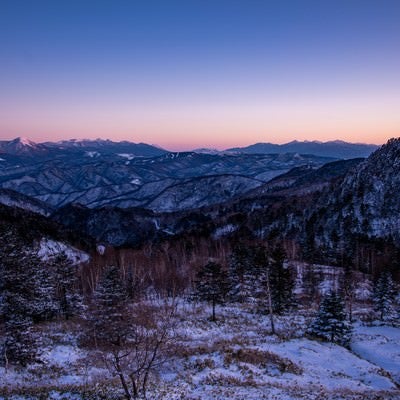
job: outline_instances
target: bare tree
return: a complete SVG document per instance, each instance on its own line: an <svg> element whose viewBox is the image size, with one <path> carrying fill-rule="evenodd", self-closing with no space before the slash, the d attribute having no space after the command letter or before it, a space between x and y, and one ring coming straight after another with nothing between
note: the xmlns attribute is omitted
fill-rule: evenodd
<svg viewBox="0 0 400 400"><path fill-rule="evenodd" d="M105 272L94 295L94 300L91 310L87 340L89 345L99 352L101 358L112 375L118 377L121 383L126 399L131 400L141 396L145 397L151 374L156 371L158 366L164 362L167 351L173 340L174 315L176 307L174 299L166 300L161 303L154 301L150 303L140 302L133 304L128 302L124 286L121 282L118 267L108 267Z"/></svg>
<svg viewBox="0 0 400 400"><path fill-rule="evenodd" d="M261 297L261 301L266 303L270 320L271 328L271 333L275 334L274 314L273 307L271 284L270 266L270 262L269 257L267 251L264 246L260 246L255 249L255 256L254 261L255 265L255 269L258 270L257 274L259 274L262 285Z"/></svg>
<svg viewBox="0 0 400 400"><path fill-rule="evenodd" d="M174 303L166 303L156 306L146 305L142 303L138 303L133 308L132 313L133 317L131 329L124 343L119 346L111 345L102 349L103 355L103 360L109 371L114 375L118 376L124 391L125 397L129 400L137 398L142 395L145 399L150 376L154 373L161 364L165 362L168 348L173 345L174 337L173 332L175 307Z"/></svg>

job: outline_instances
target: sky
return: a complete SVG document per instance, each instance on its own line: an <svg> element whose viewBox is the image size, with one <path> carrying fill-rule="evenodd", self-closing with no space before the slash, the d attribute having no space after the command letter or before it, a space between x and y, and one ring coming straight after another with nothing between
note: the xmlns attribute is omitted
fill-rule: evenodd
<svg viewBox="0 0 400 400"><path fill-rule="evenodd" d="M381 144L391 137L400 136L400 0L263 0L145 0L56 0L0 0L0 140L24 136L38 142L74 138L125 140L155 144L175 151L201 147L224 148L260 142L284 143L293 140L341 140Z"/></svg>

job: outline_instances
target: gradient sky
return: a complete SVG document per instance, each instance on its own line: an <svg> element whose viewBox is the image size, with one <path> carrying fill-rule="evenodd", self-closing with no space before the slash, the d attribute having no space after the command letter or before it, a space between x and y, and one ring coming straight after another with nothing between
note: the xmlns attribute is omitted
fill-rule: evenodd
<svg viewBox="0 0 400 400"><path fill-rule="evenodd" d="M168 0L158 1L138 0L80 1L0 0L0 139L24 136L39 141L73 138L105 138L157 144L170 149L209 147L223 148L263 141L281 143L293 140L324 140L338 139L379 144L394 136L400 136L400 0L290 0L263 1L251 0Z"/></svg>

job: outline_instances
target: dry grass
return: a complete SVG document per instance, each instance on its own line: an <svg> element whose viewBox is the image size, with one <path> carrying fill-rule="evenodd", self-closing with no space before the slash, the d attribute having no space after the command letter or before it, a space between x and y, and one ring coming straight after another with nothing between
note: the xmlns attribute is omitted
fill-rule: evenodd
<svg viewBox="0 0 400 400"><path fill-rule="evenodd" d="M249 348L245 348L234 351L227 351L224 358L224 364L229 365L235 362L251 364L257 366L264 368L272 367L276 367L281 373L290 373L300 375L303 373L303 369L288 359L280 356L272 352Z"/></svg>

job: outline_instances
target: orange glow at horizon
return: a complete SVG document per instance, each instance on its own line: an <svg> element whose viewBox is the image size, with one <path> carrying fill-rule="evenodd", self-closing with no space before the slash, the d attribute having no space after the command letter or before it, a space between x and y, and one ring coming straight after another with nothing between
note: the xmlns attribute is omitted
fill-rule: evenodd
<svg viewBox="0 0 400 400"><path fill-rule="evenodd" d="M199 104L195 107L182 104L153 108L147 106L125 105L119 104L115 107L109 107L105 104L84 108L65 106L26 108L23 121L19 117L19 113L0 113L0 139L9 139L19 136L26 136L38 142L77 138L123 140L153 144L172 150L187 150L202 147L222 149L239 146L244 146L258 142L269 142L281 144L294 140L314 140L325 141L341 139L350 142L382 144L392 137L400 136L400 115L395 101L383 103L337 99L319 103L315 101L277 102L267 102L255 104Z"/></svg>

